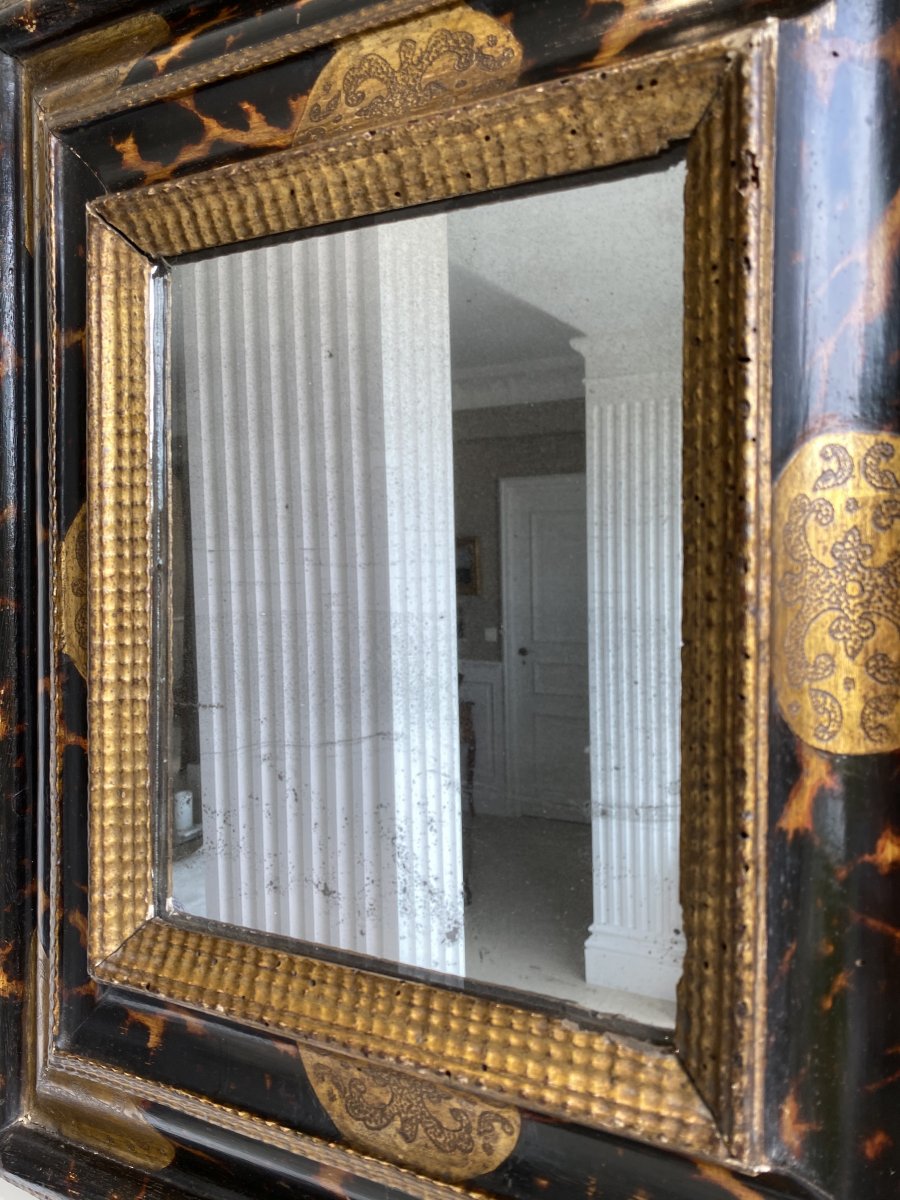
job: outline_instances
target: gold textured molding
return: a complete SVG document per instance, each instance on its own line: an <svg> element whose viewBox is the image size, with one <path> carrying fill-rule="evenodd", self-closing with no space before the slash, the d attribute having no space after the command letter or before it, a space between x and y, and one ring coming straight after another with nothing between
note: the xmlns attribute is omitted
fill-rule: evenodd
<svg viewBox="0 0 900 1200"><path fill-rule="evenodd" d="M352 1147L339 1140L330 1142L297 1129L209 1099L201 1095L184 1091L56 1049L51 1054L48 1074L71 1082L85 1080L98 1083L104 1088L112 1088L132 1102L123 1112L130 1118L135 1108L139 1119L146 1120L146 1106L159 1105L242 1138L250 1138L272 1149L300 1156L317 1167L309 1180L332 1189L349 1176L368 1180L387 1196L402 1196L406 1200L488 1200L482 1188L435 1178ZM143 1131L138 1127L136 1131L139 1141Z"/></svg>
<svg viewBox="0 0 900 1200"><path fill-rule="evenodd" d="M36 1007L29 1020L37 1037L26 1038L22 1083L29 1113L36 1124L59 1130L66 1138L144 1169L160 1170L172 1161L176 1147L154 1123L149 1110L158 1105L242 1138L251 1138L271 1148L302 1157L316 1166L313 1180L333 1188L337 1180L351 1176L365 1179L388 1194L395 1191L410 1200L485 1200L484 1191L437 1180L337 1142L331 1142L289 1126L122 1069L63 1050L54 1042L49 1020L53 1011L52 967L35 932L33 936L28 1002Z"/></svg>
<svg viewBox="0 0 900 1200"><path fill-rule="evenodd" d="M769 153L774 38L766 30L574 77L375 128L99 199L91 207L90 316L92 503L90 533L91 625L91 966L97 979L139 989L298 1039L313 1051L338 1053L503 1105L515 1105L715 1158L749 1154L759 1119L765 1022L763 872L768 615L768 435ZM149 697L152 662L149 640L150 560L149 302L151 257L177 255L410 206L640 160L683 140L689 142L685 265L685 664L683 680L682 894L687 949L675 1047L634 1039L466 993L392 978L208 931L187 920L146 918L150 910Z"/></svg>
<svg viewBox="0 0 900 1200"><path fill-rule="evenodd" d="M90 784L89 864L90 868L89 951L94 961L104 958L150 915L152 894L150 763L151 629L150 292L153 272L149 261L100 220L91 216L88 226L88 393L89 662Z"/></svg>
<svg viewBox="0 0 900 1200"><path fill-rule="evenodd" d="M86 506L82 506L69 528L60 546L59 553L59 569L58 600L61 619L61 627L59 633L59 648L66 653L82 676L87 677L88 612L87 591L87 571L88 535Z"/></svg>
<svg viewBox="0 0 900 1200"><path fill-rule="evenodd" d="M469 104L446 114L432 114L379 129L379 121L340 140L306 145L96 200L96 212L150 256L170 257L352 218L650 157L692 134L714 96L739 44L734 39L676 52Z"/></svg>
<svg viewBox="0 0 900 1200"><path fill-rule="evenodd" d="M783 470L775 491L774 675L780 709L792 732L818 750L855 755L900 749L900 436L882 433L840 432L818 436L802 445Z"/></svg>
<svg viewBox="0 0 900 1200"><path fill-rule="evenodd" d="M682 679L680 888L687 947L678 995L677 1040L684 1062L736 1155L756 1154L762 1128L766 1021L765 851L768 754L768 627L770 576L766 552L770 535L770 332L771 328L773 131L776 36L771 26L758 49L735 64L689 145L686 192L684 365Z"/></svg>
<svg viewBox="0 0 900 1200"><path fill-rule="evenodd" d="M403 25L374 31L342 46L323 70L311 92L296 133L295 142L316 141L418 115L477 99L506 89L517 78L522 62L522 48L507 28L497 20L464 4L420 17Z"/></svg>
<svg viewBox="0 0 900 1200"><path fill-rule="evenodd" d="M510 1155L520 1134L521 1120L516 1108L492 1104L471 1093L466 1093L386 1067L301 1047L300 1057L318 1099L344 1138L361 1149L439 1178L462 1182L498 1168Z"/></svg>
<svg viewBox="0 0 900 1200"><path fill-rule="evenodd" d="M724 1150L711 1117L673 1049L596 1029L580 1029L567 1020L477 996L395 978L179 926L158 918L148 922L94 970L98 979L156 992L166 998L302 1039L318 1049L334 1049L382 1065L395 1065L429 1074L434 1081L475 1090L487 1098L618 1131L705 1155L720 1156Z"/></svg>

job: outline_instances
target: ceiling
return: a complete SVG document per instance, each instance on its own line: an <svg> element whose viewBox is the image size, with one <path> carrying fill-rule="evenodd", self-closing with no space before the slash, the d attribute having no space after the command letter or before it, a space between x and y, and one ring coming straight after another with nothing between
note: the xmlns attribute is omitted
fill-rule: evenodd
<svg viewBox="0 0 900 1200"><path fill-rule="evenodd" d="M633 374L677 373L680 367L685 167L680 163L618 179L481 205L452 212L448 219L450 270L451 345L454 380L497 379L506 368L513 375L536 375L549 364L568 382L559 389L572 396L570 380L583 374L583 359L570 347L570 338L583 334L602 340L605 371L610 377ZM496 387L486 390L483 403L498 403ZM472 395L462 406L477 407L477 387Z"/></svg>

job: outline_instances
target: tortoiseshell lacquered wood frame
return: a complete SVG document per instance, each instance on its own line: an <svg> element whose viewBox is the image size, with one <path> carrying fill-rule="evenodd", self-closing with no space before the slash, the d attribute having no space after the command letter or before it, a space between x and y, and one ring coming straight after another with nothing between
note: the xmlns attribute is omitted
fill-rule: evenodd
<svg viewBox="0 0 900 1200"><path fill-rule="evenodd" d="M759 687L758 648L766 644L767 508L768 362L771 251L768 231L774 30L769 29L520 91L398 125L372 129L94 201L88 217L90 834L89 957L94 977L263 1025L311 1044L354 1054L553 1115L716 1156L747 1156L761 1101L764 945L759 864L764 830L766 691ZM688 145L686 204L685 527L682 894L687 949L675 1046L653 1045L463 992L393 978L200 930L155 908L151 873L153 674L152 638L154 392L165 386L151 367L165 294L158 278L167 258L374 213L647 158L686 138ZM740 786L715 763L745 762ZM397 43L416 32L412 22L396 28Z"/></svg>
<svg viewBox="0 0 900 1200"><path fill-rule="evenodd" d="M768 696L767 522L771 482L814 432L897 428L895 207L900 171L888 151L899 110L891 31L900 17L898 0L771 3L766 0L559 0L472 0L471 9L498 23L522 48L511 74L471 111L482 121L547 86L589 90L593 71L621 90L603 135L623 139L610 155L538 171L556 175L652 154L670 139L691 139L687 241L699 249L685 298L686 426L686 675L698 688L686 694L685 845L713 850L684 862L687 895L696 902L675 1046L643 1030L568 1030L553 1018L503 1005L500 1038L472 1038L490 1004L470 993L395 981L290 955L283 1003L250 1009L227 986L214 998L200 992L202 954L279 955L153 916L145 864L99 914L88 901L87 775L105 751L86 721L88 695L67 634L65 584L86 492L87 213L94 247L132 291L96 292L104 337L90 350L97 379L122 350L107 338L129 337L130 384L99 393L135 405L123 427L139 464L148 460L140 416L150 399L140 357L154 349L142 316L173 190L198 191L217 167L231 190L230 220L241 219L240 180L292 156L298 118L322 74L355 37L458 7L422 0L351 4L319 0L239 6L33 1L0 9L3 194L18 198L2 234L2 328L0 497L2 827L15 864L2 875L0 1002L4 1170L55 1194L117 1197L388 1196L708 1200L785 1195L884 1200L892 1194L900 1139L889 1118L900 1032L887 1000L897 842L888 817L896 756L830 757L797 740ZM517 1143L499 1165L461 1174L402 1143L377 1148L333 1120L311 1083L326 1063L394 1062L407 1100L440 1077L456 1110L515 1114ZM396 151L423 129L464 118L432 111L376 132ZM728 596L701 617L696 593L705 561ZM120 238L142 197L156 197L159 226ZM697 97L685 80L703 64L712 71L706 113L685 114ZM314 1012L301 983L333 986L339 1002ZM290 209L282 228L336 219L335 211ZM137 821L110 834L138 846L148 827L138 801ZM670 84L671 112L656 108L664 64L685 86ZM133 528L147 531L146 486L137 479ZM775 216L775 318L765 258ZM254 236L252 228L224 224L207 244ZM381 1001L396 1021L387 1040L374 1035ZM421 1019L422 1042L396 1027L402 1011ZM749 279L728 231L748 236ZM774 355L771 431L766 423L769 352ZM709 338L706 317L715 311L731 329ZM131 747L137 784L146 763L139 737ZM869 210L846 187L863 177ZM429 198L401 185L399 206ZM779 145L776 196L771 196L773 144ZM160 986L158 966L169 963L175 985ZM152 940L160 961L135 961ZM707 811L688 798L701 792L715 798ZM710 503L717 521L691 520ZM777 73L777 120L769 100Z"/></svg>

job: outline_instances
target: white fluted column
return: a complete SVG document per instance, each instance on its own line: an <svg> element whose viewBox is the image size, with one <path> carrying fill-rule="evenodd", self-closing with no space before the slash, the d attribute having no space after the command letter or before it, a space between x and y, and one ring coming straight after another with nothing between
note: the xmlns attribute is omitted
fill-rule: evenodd
<svg viewBox="0 0 900 1200"><path fill-rule="evenodd" d="M585 358L589 653L594 917L584 951L587 982L673 1001L683 952L678 891L679 776L681 617L681 381L677 376L634 376L605 378L601 338L577 338L571 343Z"/></svg>
<svg viewBox="0 0 900 1200"><path fill-rule="evenodd" d="M176 268L183 323L197 637L207 916L455 973L464 964L446 222L438 216L267 248Z"/></svg>

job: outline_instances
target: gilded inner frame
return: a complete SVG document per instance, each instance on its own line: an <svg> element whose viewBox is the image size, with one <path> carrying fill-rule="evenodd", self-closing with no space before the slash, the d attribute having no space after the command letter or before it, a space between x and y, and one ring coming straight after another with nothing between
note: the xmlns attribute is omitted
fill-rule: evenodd
<svg viewBox="0 0 900 1200"><path fill-rule="evenodd" d="M768 384L774 29L764 25L754 32L466 104L457 109L293 145L289 150L98 199L88 211L90 878L88 952L94 977L292 1036L312 1055L363 1059L503 1104L530 1109L717 1159L757 1160L765 1026L764 829L767 706ZM521 1007L277 950L229 934L192 930L155 908L152 871L152 726L153 450L156 389L165 385L153 356L166 258L342 220L645 159L678 142L688 142L684 364L684 573L681 878L687 948L674 1046L635 1040Z"/></svg>

